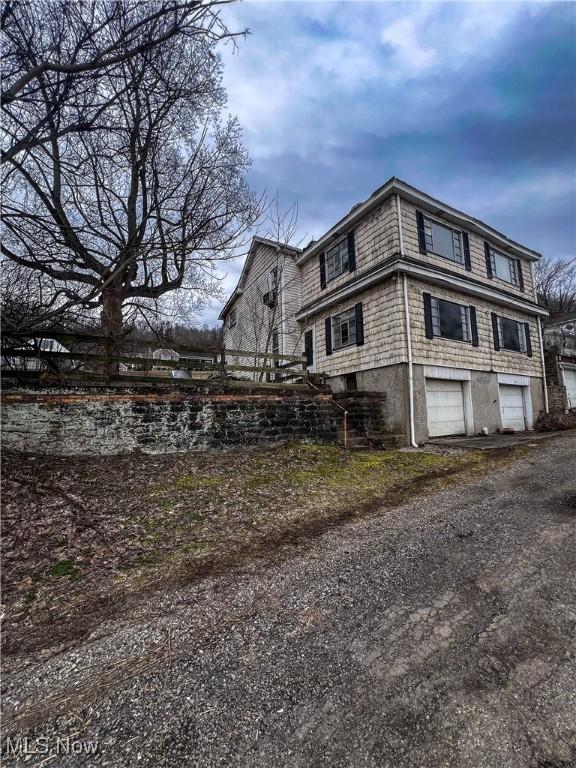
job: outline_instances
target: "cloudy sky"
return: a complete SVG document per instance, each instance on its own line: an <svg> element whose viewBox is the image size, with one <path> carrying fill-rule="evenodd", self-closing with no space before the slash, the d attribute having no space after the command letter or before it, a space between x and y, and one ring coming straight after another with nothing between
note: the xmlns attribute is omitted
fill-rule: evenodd
<svg viewBox="0 0 576 768"><path fill-rule="evenodd" d="M527 246L553 256L569 256L576 251L576 4L572 2L539 3L502 2L327 2L247 0L226 8L225 17L232 29L249 28L251 34L235 50L223 50L230 113L238 115L252 160L249 182L256 192L278 193L282 208L299 203L298 231L304 242L319 236L360 200L393 175L483 220ZM233 289L243 262L226 264L225 293ZM222 304L213 303L201 320L213 323Z"/></svg>

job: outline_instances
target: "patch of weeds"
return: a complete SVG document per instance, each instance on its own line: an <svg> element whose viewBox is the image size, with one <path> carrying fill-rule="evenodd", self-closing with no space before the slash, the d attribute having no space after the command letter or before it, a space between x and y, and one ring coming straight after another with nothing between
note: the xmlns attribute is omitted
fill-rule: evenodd
<svg viewBox="0 0 576 768"><path fill-rule="evenodd" d="M157 529L159 525L158 521L152 518L141 518L140 523L141 527L147 532L153 532Z"/></svg>
<svg viewBox="0 0 576 768"><path fill-rule="evenodd" d="M244 488L251 490L259 488L263 486L274 484L280 480L280 475L268 472L256 475L245 480L243 484Z"/></svg>
<svg viewBox="0 0 576 768"><path fill-rule="evenodd" d="M316 481L320 481L332 486L353 485L372 481L387 485L404 478L447 467L446 458L435 454L422 453L414 454L397 451L375 452L354 452L344 453L338 448L315 446L306 446L305 452L319 461L305 469L296 469L286 474L286 480L296 483L306 484Z"/></svg>
<svg viewBox="0 0 576 768"><path fill-rule="evenodd" d="M49 572L49 576L60 577L65 576L74 577L78 576L80 572L78 568L74 565L72 561L68 560L62 560L53 565Z"/></svg>
<svg viewBox="0 0 576 768"><path fill-rule="evenodd" d="M31 606L36 600L38 596L38 594L36 590L32 589L26 593L24 600L26 606Z"/></svg>
<svg viewBox="0 0 576 768"><path fill-rule="evenodd" d="M204 515L193 509L183 510L183 514L186 520L190 522L202 522L204 519Z"/></svg>
<svg viewBox="0 0 576 768"><path fill-rule="evenodd" d="M130 567L137 567L149 565L155 565L161 562L163 558L161 553L157 551L152 550L152 551L143 553L130 564Z"/></svg>
<svg viewBox="0 0 576 768"><path fill-rule="evenodd" d="M190 474L174 479L173 484L177 490L184 491L194 491L202 488L219 485L222 481L221 478L213 478Z"/></svg>

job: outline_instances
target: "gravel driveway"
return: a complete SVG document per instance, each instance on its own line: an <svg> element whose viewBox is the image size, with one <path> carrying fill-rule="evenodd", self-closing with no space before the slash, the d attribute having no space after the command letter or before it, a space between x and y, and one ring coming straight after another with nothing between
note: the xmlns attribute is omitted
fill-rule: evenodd
<svg viewBox="0 0 576 768"><path fill-rule="evenodd" d="M5 764L61 766L331 766L505 768L567 768L576 764L576 435L568 434L533 447L530 454L476 482L425 497L371 519L348 524L317 539L310 547L275 567L255 566L153 598L119 620L104 625L80 646L33 663L5 678L5 704L33 744L52 750L25 760L8 755ZM66 747L84 751L87 741L98 741L96 755L66 755ZM11 725L13 750L17 733Z"/></svg>

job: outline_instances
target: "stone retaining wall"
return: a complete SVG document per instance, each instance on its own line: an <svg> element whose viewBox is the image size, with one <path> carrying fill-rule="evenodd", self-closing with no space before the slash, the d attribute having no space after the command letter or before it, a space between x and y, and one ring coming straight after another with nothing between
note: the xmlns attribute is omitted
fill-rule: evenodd
<svg viewBox="0 0 576 768"><path fill-rule="evenodd" d="M302 441L316 443L336 443L336 424L340 415L328 393L314 393L309 391L237 392L158 391L96 387L72 388L5 388L2 403L2 444L4 449L52 455L109 455L139 450L148 453L213 450L232 450L246 447L271 446L287 441Z"/></svg>

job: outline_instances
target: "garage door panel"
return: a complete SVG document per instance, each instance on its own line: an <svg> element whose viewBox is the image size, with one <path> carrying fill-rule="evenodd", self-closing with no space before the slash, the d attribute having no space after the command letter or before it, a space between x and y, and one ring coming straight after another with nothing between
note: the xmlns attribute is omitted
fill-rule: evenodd
<svg viewBox="0 0 576 768"><path fill-rule="evenodd" d="M570 369L564 369L564 384L565 384L569 407L572 408L576 408L576 370Z"/></svg>
<svg viewBox="0 0 576 768"><path fill-rule="evenodd" d="M521 431L526 430L523 395L523 388L520 386L500 384L499 390L501 417L502 427Z"/></svg>
<svg viewBox="0 0 576 768"><path fill-rule="evenodd" d="M428 429L430 437L435 437L444 435L465 434L464 405L462 383L458 381L435 379L426 379L426 399L428 419Z"/></svg>

